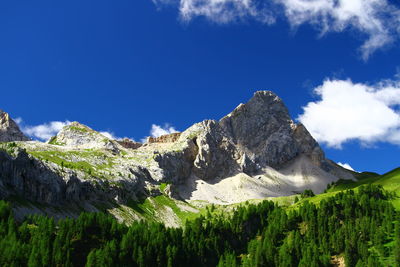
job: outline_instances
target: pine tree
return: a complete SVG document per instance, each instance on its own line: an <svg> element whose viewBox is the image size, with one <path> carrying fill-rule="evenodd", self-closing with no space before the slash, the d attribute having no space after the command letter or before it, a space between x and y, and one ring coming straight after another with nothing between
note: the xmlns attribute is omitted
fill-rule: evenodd
<svg viewBox="0 0 400 267"><path fill-rule="evenodd" d="M396 221L395 226L395 245L394 252L395 262L396 266L400 267L400 222L398 221Z"/></svg>
<svg viewBox="0 0 400 267"><path fill-rule="evenodd" d="M28 267L34 267L41 266L40 263L39 256L39 252L38 254L37 248L33 247L29 257L28 263Z"/></svg>
<svg viewBox="0 0 400 267"><path fill-rule="evenodd" d="M87 259L85 267L95 267L97 266L96 261L96 255L95 250L91 250L87 257Z"/></svg>

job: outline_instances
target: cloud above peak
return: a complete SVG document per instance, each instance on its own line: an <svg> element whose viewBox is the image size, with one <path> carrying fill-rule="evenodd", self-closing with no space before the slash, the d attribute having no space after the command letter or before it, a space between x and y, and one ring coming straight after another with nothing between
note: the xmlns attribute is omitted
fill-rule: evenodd
<svg viewBox="0 0 400 267"><path fill-rule="evenodd" d="M18 123L22 131L27 135L35 139L38 139L44 141L48 140L52 137L56 135L63 127L71 123L71 122L67 120L65 121L53 121L33 126L29 125L25 125L24 126L23 121L20 117L15 120Z"/></svg>
<svg viewBox="0 0 400 267"><path fill-rule="evenodd" d="M338 165L346 169L353 171L356 171L347 163L345 163L337 162Z"/></svg>
<svg viewBox="0 0 400 267"><path fill-rule="evenodd" d="M400 9L386 0L273 0L269 1L253 0L152 0L158 6L170 5L178 7L181 19L185 21L189 21L196 17L204 17L213 22L223 24L251 19L263 23L270 25L276 22L279 17L287 20L293 28L298 27L303 24L308 24L314 27L322 35L332 32L342 32L346 30L354 30L364 35L366 39L360 48L361 56L365 61L375 51L395 41L398 37L400 33Z"/></svg>
<svg viewBox="0 0 400 267"><path fill-rule="evenodd" d="M166 123L163 125L152 124L151 128L149 133L150 135L143 138L141 140L142 143L146 143L149 136L150 137L160 137L160 136L178 132L171 124L167 123Z"/></svg>
<svg viewBox="0 0 400 267"><path fill-rule="evenodd" d="M318 141L325 144L330 147L339 148L345 143L354 140L361 142L364 145L370 146L377 142L385 142L393 144L400 145L400 114L399 110L400 100L400 82L397 81L385 80L374 85L359 83L355 83L350 80L328 80L324 81L322 85L313 90L319 100L310 102L303 108L304 112L298 118Z"/></svg>
<svg viewBox="0 0 400 267"><path fill-rule="evenodd" d="M62 121L52 121L44 123L37 125L26 125L21 117L19 117L14 119L14 120L19 126L22 132L28 136L36 140L45 141L49 140L52 137L58 134L62 129L64 127L72 123L68 120ZM119 140L124 139L117 136L111 131L100 131L99 133L110 139L115 140Z"/></svg>
<svg viewBox="0 0 400 267"><path fill-rule="evenodd" d="M150 136L153 137L158 137L164 135L178 132L174 127L167 123L168 124L164 124L164 126L157 125L153 123L150 131Z"/></svg>

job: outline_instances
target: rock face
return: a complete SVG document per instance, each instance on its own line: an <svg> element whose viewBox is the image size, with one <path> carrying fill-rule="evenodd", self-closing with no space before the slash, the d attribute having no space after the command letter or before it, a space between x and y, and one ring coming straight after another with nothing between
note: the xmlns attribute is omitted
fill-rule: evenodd
<svg viewBox="0 0 400 267"><path fill-rule="evenodd" d="M263 171L263 168L270 167L278 169L288 162L303 154L310 156L316 165L321 165L325 159L324 154L317 143L302 124L296 124L291 120L287 109L281 99L269 91L257 91L248 103L240 105L232 112L219 121L209 120L196 124L181 134L181 139L189 138L194 135L199 151L194 162L193 171L200 179L208 180L218 177L225 177L239 172L243 172L249 175L254 175Z"/></svg>
<svg viewBox="0 0 400 267"><path fill-rule="evenodd" d="M237 162L240 158L240 152L231 139L226 134L220 126L218 122L213 120L207 120L194 125L184 132L182 134L179 141L188 140L193 140L197 147L197 154L193 162L192 173L201 179L208 180L218 177L225 177L234 172L239 171L240 167Z"/></svg>
<svg viewBox="0 0 400 267"><path fill-rule="evenodd" d="M110 139L88 127L84 125L77 122L72 122L71 124L66 126L54 137L49 140L49 144L54 144L73 147L79 148L90 149L100 149L104 148L115 152L119 152L120 145L115 141Z"/></svg>
<svg viewBox="0 0 400 267"><path fill-rule="evenodd" d="M1 110L0 111L0 142L24 141L29 141L30 139L23 134L16 123L10 118L9 114Z"/></svg>
<svg viewBox="0 0 400 267"><path fill-rule="evenodd" d="M22 197L26 200L49 205L57 206L74 204L77 206L85 207L100 203L106 203L116 199L123 201L129 199L136 199L136 194L142 189L137 187L141 184L138 180L137 176L145 176L139 168L129 170L132 176L123 180L120 184L110 185L109 181L98 179L96 180L88 179L86 170L71 168L66 160L65 167L61 164L56 164L28 154L25 149L21 149L16 147L11 155L0 150L0 198L2 199L16 195Z"/></svg>
<svg viewBox="0 0 400 267"><path fill-rule="evenodd" d="M172 134L168 134L157 137L148 137L147 142L150 143L165 143L174 142L178 140L181 134L182 133L170 133Z"/></svg>
<svg viewBox="0 0 400 267"><path fill-rule="evenodd" d="M132 149L136 149L142 146L144 144L137 142L136 142L128 138L125 138L121 140L117 140L118 143L125 148Z"/></svg>
<svg viewBox="0 0 400 267"><path fill-rule="evenodd" d="M168 184L167 191L170 196L186 200L202 200L218 203L233 203L255 198L289 195L311 189L318 193L323 191L327 184L340 179L352 179L353 175L326 158L318 144L303 125L294 123L281 99L270 91L259 91L245 104L241 104L228 115L219 120L208 120L195 124L182 132L151 139L143 145L129 140L115 141L108 138L88 127L77 122L72 122L46 143L32 142L4 143L0 145L0 198L16 195L32 201L54 205L73 202L81 205L101 203L110 203L120 205L144 196L155 196L161 194L161 184ZM6 113L1 113L0 128L0 141L28 140Z"/></svg>
<svg viewBox="0 0 400 267"><path fill-rule="evenodd" d="M287 109L281 99L270 91L257 91L248 103L239 105L235 110L220 120L219 125L229 137L256 167L262 167L269 166L274 168L278 168L290 160L303 153L307 154L312 153L315 148L322 153L317 143L302 125L296 125L291 119Z"/></svg>

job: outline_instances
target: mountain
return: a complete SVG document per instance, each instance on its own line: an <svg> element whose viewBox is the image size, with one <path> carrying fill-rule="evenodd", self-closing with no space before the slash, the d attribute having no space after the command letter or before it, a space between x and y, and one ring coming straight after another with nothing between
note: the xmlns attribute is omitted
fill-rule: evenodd
<svg viewBox="0 0 400 267"><path fill-rule="evenodd" d="M66 126L55 136L51 138L48 142L50 144L62 146L67 147L72 147L76 149L88 149L99 150L103 149L112 151L118 153L121 147L117 141L111 140L103 135L95 131L87 126L83 125L78 122L73 122Z"/></svg>
<svg viewBox="0 0 400 267"><path fill-rule="evenodd" d="M397 210L400 210L400 199L397 193L400 189L400 168L397 168L384 174L380 175L376 173L367 172L359 173L355 174L356 180L340 180L331 185L324 193L315 196L307 199L307 201L312 202L317 204L321 201L333 196L341 192L345 192L348 190L353 190L357 192L362 186L369 185L381 187L388 192L393 193L393 197L389 199L391 203ZM301 200L298 205L302 204Z"/></svg>
<svg viewBox="0 0 400 267"><path fill-rule="evenodd" d="M21 141L29 141L30 139L23 134L20 130L18 126L15 122L9 115L9 114L1 110L0 111L0 142Z"/></svg>
<svg viewBox="0 0 400 267"><path fill-rule="evenodd" d="M13 201L15 213L21 217L30 213L45 213L56 217L75 216L82 211L93 211L106 210L122 221L153 218L169 225L179 225L187 216L200 211L203 203L230 204L253 199L292 195L310 189L319 194L331 183L340 179L354 179L354 174L326 158L321 148L303 125L294 123L281 99L270 91L258 91L247 103L239 105L236 109L220 120L205 120L190 127L183 132L148 139L146 143L139 144L130 140L112 140L90 128L77 122L67 125L54 137L47 142L29 141L7 115L9 126L2 134L7 137L0 145L0 198Z"/></svg>

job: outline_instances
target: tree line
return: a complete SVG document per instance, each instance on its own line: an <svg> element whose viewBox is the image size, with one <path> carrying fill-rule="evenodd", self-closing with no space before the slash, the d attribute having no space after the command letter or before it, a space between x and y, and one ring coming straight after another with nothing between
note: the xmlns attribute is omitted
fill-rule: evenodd
<svg viewBox="0 0 400 267"><path fill-rule="evenodd" d="M110 215L103 213L82 213L77 219L65 219L55 222L53 218L42 216L30 216L22 222L15 222L10 204L0 200L0 266L183 266L252 266L331 266L332 257L343 258L347 266L371 266L400 265L400 235L399 214L393 207L390 201L391 195L380 187L368 185L360 188L357 192L350 190L321 201L318 206L306 200L298 209L280 207L271 201L264 201L258 204L250 204L239 206L230 216L211 213L186 222L185 228L167 228L161 223L136 222L129 226L119 223Z"/></svg>

